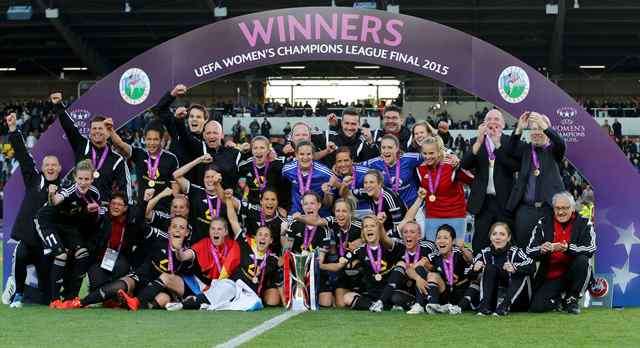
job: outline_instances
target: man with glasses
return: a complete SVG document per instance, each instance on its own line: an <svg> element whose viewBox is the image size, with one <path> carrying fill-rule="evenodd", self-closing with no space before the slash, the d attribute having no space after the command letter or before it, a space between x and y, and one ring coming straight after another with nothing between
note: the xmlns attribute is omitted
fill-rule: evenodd
<svg viewBox="0 0 640 348"><path fill-rule="evenodd" d="M525 253L540 263L534 282L534 294L530 309L533 312L544 312L558 309L566 311L571 314L580 314L578 301L584 293L590 281L592 272L589 260L596 251L595 236L592 222L580 216L575 210L576 204L572 195L565 191L554 195L552 199L553 213L540 219L534 229Z"/></svg>

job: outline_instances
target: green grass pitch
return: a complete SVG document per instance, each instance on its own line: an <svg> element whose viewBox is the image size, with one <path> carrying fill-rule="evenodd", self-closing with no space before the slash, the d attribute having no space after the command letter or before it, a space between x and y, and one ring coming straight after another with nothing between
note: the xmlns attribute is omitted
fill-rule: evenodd
<svg viewBox="0 0 640 348"><path fill-rule="evenodd" d="M439 345L443 346L486 347L519 347L526 346L549 347L633 347L640 342L640 309L611 310L589 309L577 317L561 313L539 314L513 314L506 318L480 317L470 314L458 316L410 316L400 312L373 313L344 310L324 310L298 315L249 342L246 346L259 347L311 346L326 347L421 347ZM54 310L39 306L30 306L17 310L0 306L0 346L8 347L211 347L234 337L281 313L282 309L269 309L254 313L185 311L175 312L152 310L133 312L106 309Z"/></svg>

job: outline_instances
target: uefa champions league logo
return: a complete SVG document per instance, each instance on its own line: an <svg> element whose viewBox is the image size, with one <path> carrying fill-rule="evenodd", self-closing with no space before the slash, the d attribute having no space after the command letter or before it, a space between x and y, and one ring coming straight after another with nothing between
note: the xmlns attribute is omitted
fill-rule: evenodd
<svg viewBox="0 0 640 348"><path fill-rule="evenodd" d="M595 280L591 286L588 290L590 294L593 298L601 298L607 295L609 291L609 285L608 281L604 278L600 277L596 277Z"/></svg>
<svg viewBox="0 0 640 348"><path fill-rule="evenodd" d="M509 66L502 71L498 79L498 87L500 94L505 101L514 104L519 103L527 97L530 87L530 83L528 75L522 68L515 66Z"/></svg>
<svg viewBox="0 0 640 348"><path fill-rule="evenodd" d="M91 117L91 112L85 109L73 109L68 112L70 117L73 121L75 125L83 136L87 136L89 134L90 128L88 121ZM63 137L65 140L67 139L66 134L64 134Z"/></svg>
<svg viewBox="0 0 640 348"><path fill-rule="evenodd" d="M150 80L147 74L142 69L132 68L124 72L120 78L119 89L121 97L129 104L134 105L138 105L144 102L147 98L150 92Z"/></svg>

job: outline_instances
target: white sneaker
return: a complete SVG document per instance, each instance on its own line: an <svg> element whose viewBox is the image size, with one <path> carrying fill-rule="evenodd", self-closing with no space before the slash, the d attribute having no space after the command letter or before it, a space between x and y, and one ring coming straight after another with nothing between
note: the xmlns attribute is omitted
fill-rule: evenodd
<svg viewBox="0 0 640 348"><path fill-rule="evenodd" d="M430 303L425 306L425 311L429 314L435 314L442 313L442 306L438 304L434 303Z"/></svg>
<svg viewBox="0 0 640 348"><path fill-rule="evenodd" d="M167 303L169 304L165 305L165 309L169 311L178 311L183 309L183 305L181 302L178 302L174 303Z"/></svg>
<svg viewBox="0 0 640 348"><path fill-rule="evenodd" d="M403 307L402 306L394 305L391 309L391 311L404 311Z"/></svg>
<svg viewBox="0 0 640 348"><path fill-rule="evenodd" d="M405 313L409 314L420 314L424 313L425 310L423 306L416 302L413 305L410 309L410 310Z"/></svg>
<svg viewBox="0 0 640 348"><path fill-rule="evenodd" d="M23 305L22 301L17 300L19 301L14 301L8 306L11 308L22 308L23 306Z"/></svg>
<svg viewBox="0 0 640 348"><path fill-rule="evenodd" d="M13 276L9 276L7 279L6 287L5 288L2 295L2 303L6 305L10 305L11 304L11 300L14 294L16 289L15 286L15 280Z"/></svg>
<svg viewBox="0 0 640 348"><path fill-rule="evenodd" d="M461 314L462 311L460 307L456 305L447 304L447 310L450 315L456 315Z"/></svg>
<svg viewBox="0 0 640 348"><path fill-rule="evenodd" d="M369 310L372 312L376 312L378 313L383 311L383 308L384 306L381 300L379 300L375 302L369 307Z"/></svg>

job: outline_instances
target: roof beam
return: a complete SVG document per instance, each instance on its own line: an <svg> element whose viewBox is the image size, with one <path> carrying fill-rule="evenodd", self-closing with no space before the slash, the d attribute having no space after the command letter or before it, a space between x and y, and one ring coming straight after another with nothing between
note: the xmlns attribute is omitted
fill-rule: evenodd
<svg viewBox="0 0 640 348"><path fill-rule="evenodd" d="M551 74L556 75L562 74L563 67L562 63L563 59L563 45L565 28L566 12L567 11L566 4L566 0L558 0L558 13L555 22L552 40L549 65Z"/></svg>
<svg viewBox="0 0 640 348"><path fill-rule="evenodd" d="M58 18L50 18L49 20L53 26L67 43L75 54L90 71L97 75L106 76L112 69L112 65L107 59L103 57L92 47L66 25L62 19ZM36 0L35 2L42 11L48 7L43 0Z"/></svg>

